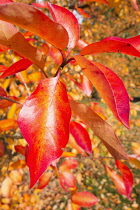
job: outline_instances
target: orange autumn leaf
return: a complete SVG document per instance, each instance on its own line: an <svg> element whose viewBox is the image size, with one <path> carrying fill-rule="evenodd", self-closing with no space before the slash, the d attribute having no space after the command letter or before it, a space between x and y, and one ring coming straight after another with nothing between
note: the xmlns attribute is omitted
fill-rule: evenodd
<svg viewBox="0 0 140 210"><path fill-rule="evenodd" d="M12 129L16 129L18 125L17 126L17 121L13 119L4 119L6 120L1 120L0 123L0 132L5 131Z"/></svg>

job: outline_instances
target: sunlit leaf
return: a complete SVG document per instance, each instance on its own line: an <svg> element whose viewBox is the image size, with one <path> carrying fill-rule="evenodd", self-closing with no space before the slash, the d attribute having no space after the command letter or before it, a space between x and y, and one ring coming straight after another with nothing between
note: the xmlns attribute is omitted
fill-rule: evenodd
<svg viewBox="0 0 140 210"><path fill-rule="evenodd" d="M140 35L132 38L126 39L124 39L116 37L108 37L98 42L93 43L89 45L82 49L83 50L79 53L82 55L94 54L99 53L104 53L113 52L122 53L138 57L140 57Z"/></svg>
<svg viewBox="0 0 140 210"><path fill-rule="evenodd" d="M40 8L48 8L48 3L46 2L41 2L39 3L32 3L33 6Z"/></svg>
<svg viewBox="0 0 140 210"><path fill-rule="evenodd" d="M90 128L94 131L95 135L99 137L99 138L103 143L111 154L111 155L117 159L127 159L127 155L123 147L120 142L120 141L115 134L115 133L112 127L107 123L89 107L83 104L78 103L72 100L70 100L71 109L73 110L74 114L75 114L81 118L87 125Z"/></svg>
<svg viewBox="0 0 140 210"><path fill-rule="evenodd" d="M82 69L84 74L87 76L95 87L102 97L113 113L116 118L121 122L128 128L129 128L129 97L127 92L122 81L121 80L115 73L108 68L101 64L96 62L92 62L81 56L78 55L74 57Z"/></svg>
<svg viewBox="0 0 140 210"><path fill-rule="evenodd" d="M34 72L28 75L29 80L32 82L37 82L41 81L42 77L42 73L39 71L35 71L37 72Z"/></svg>
<svg viewBox="0 0 140 210"><path fill-rule="evenodd" d="M20 33L18 29L13 26L12 24L2 21L0 21L0 43L12 49L21 55L29 59L30 60L40 68L43 69L45 64L44 59L41 52L36 48L29 44L22 34ZM15 3L11 3L11 5L13 4ZM4 6L2 5L0 5L0 6Z"/></svg>
<svg viewBox="0 0 140 210"><path fill-rule="evenodd" d="M63 26L58 23L56 23L49 18L43 13L41 11L30 5L22 3L7 3L9 4L4 4L0 5L0 19L21 27L29 31L30 31L44 39L56 47L62 49L66 47L68 42L68 36L67 32ZM21 42L18 39L19 43ZM57 35L57 40L56 38Z"/></svg>
<svg viewBox="0 0 140 210"><path fill-rule="evenodd" d="M80 191L82 192L78 192L72 196L72 201L76 204L82 207L86 207L87 208L93 206L98 202L98 198L91 193L86 191Z"/></svg>
<svg viewBox="0 0 140 210"><path fill-rule="evenodd" d="M66 8L58 6L58 5L51 4L48 2L49 9L55 22L59 23L60 24L67 30L69 38L68 47L69 48L71 49L74 48L78 41L79 37L79 26L77 18L68 10Z"/></svg>
<svg viewBox="0 0 140 210"><path fill-rule="evenodd" d="M31 188L35 184L38 179L50 164L56 159L61 156L62 150L66 145L68 141L69 135L69 121L71 116L71 112L67 95L65 86L58 80L58 76L54 78L49 78L44 80L40 83L32 94L28 97L21 110L19 114L18 123L21 131L25 139L29 145L29 151L27 157L27 165L29 168L31 181L30 186Z"/></svg>
<svg viewBox="0 0 140 210"><path fill-rule="evenodd" d="M12 170L9 174L9 176L13 183L17 185L21 183L22 179L22 174L17 170Z"/></svg>
<svg viewBox="0 0 140 210"><path fill-rule="evenodd" d="M8 168L8 171L11 171L17 169L21 169L25 167L26 167L26 162L24 160L20 159L14 162L10 162L10 164Z"/></svg>
<svg viewBox="0 0 140 210"><path fill-rule="evenodd" d="M16 129L17 127L17 121L13 119L3 119L5 120L0 120L0 132L5 131L12 129Z"/></svg>
<svg viewBox="0 0 140 210"><path fill-rule="evenodd" d="M93 153L92 152L92 149L91 140L87 131L82 125L76 122L72 121L70 123L70 133L72 134L76 141L79 146L85 151L89 154Z"/></svg>
<svg viewBox="0 0 140 210"><path fill-rule="evenodd" d="M69 200L68 199L67 205L65 210L81 210L80 206L77 205L71 202L73 201Z"/></svg>
<svg viewBox="0 0 140 210"><path fill-rule="evenodd" d="M126 190L126 195L129 199L132 191L133 183L133 175L129 168L125 164L118 160L116 160L116 163L117 167L121 172L124 182L124 183Z"/></svg>
<svg viewBox="0 0 140 210"><path fill-rule="evenodd" d="M123 178L121 178L123 177L119 175L116 171L112 169L107 166L104 166L108 175L109 175L113 182L118 192L119 193L123 195L124 195L128 194L126 192L126 190Z"/></svg>
<svg viewBox="0 0 140 210"><path fill-rule="evenodd" d="M60 63L61 65L63 61L63 57L62 54L60 50L56 48L50 48L49 55L54 59L56 63L60 65Z"/></svg>

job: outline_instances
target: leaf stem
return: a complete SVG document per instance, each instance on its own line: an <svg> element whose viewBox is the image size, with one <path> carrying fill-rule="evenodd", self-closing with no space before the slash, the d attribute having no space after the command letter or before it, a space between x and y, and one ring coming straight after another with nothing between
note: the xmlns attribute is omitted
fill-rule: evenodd
<svg viewBox="0 0 140 210"><path fill-rule="evenodd" d="M0 96L0 100L4 99L5 100L12 101L10 102L16 103L22 105L24 104L21 104L21 103L11 99L7 97Z"/></svg>

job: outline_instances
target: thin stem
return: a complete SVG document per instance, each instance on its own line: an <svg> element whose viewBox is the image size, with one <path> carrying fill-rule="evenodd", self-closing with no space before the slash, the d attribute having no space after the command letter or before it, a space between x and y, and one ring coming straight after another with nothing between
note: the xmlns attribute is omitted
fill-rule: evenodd
<svg viewBox="0 0 140 210"><path fill-rule="evenodd" d="M21 104L19 105L24 105L22 104L21 103L11 99L7 97L0 96L0 99L2 99L10 101L14 103Z"/></svg>

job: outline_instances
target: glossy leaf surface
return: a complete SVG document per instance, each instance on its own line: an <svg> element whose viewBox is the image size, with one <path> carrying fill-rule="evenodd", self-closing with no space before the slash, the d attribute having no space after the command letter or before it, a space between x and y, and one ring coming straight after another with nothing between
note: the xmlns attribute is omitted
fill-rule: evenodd
<svg viewBox="0 0 140 210"><path fill-rule="evenodd" d="M29 151L27 157L27 165L30 171L30 177L31 181L30 188L34 185L38 179L50 164L56 159L61 156L62 150L66 145L68 141L69 135L69 121L71 116L71 112L67 95L65 86L58 80L58 76L54 78L44 79L37 87L33 93L28 97L21 110L19 114L18 123L21 131L24 137L29 145Z"/></svg>
<svg viewBox="0 0 140 210"><path fill-rule="evenodd" d="M76 204L82 207L90 207L94 205L98 202L98 198L91 193L86 191L80 191L82 192L78 192L72 196L72 201Z"/></svg>
<svg viewBox="0 0 140 210"><path fill-rule="evenodd" d="M11 23L21 27L39 36L47 41L56 47L62 49L66 47L68 42L68 36L67 32L64 28L63 26L58 23L56 23L49 18L43 13L39 10L34 7L33 6L22 3L10 3L3 5L5 4L0 5L0 19ZM56 38L57 35L57 40Z"/></svg>
<svg viewBox="0 0 140 210"><path fill-rule="evenodd" d="M69 48L71 49L74 48L78 41L80 35L79 34L79 26L77 18L73 15L73 13L66 9L66 8L58 6L59 5L56 5L48 3L49 9L55 22L59 23L60 24L67 30L69 38L68 47Z"/></svg>
<svg viewBox="0 0 140 210"><path fill-rule="evenodd" d="M87 131L82 125L76 122L72 121L70 123L70 132L73 136L75 139L77 143L83 150L89 154L93 153L92 152L92 149L91 140Z"/></svg>
<svg viewBox="0 0 140 210"><path fill-rule="evenodd" d="M83 50L79 53L82 55L94 54L99 53L106 53L110 52L123 53L128 55L137 56L135 57L140 57L140 35L132 38L126 39L124 39L116 37L108 37L98 42L93 43L89 45L82 49Z"/></svg>
<svg viewBox="0 0 140 210"><path fill-rule="evenodd" d="M121 176L114 170L107 166L104 166L108 175L109 175L113 182L118 192L119 193L123 195L126 195L126 190L124 182L122 176Z"/></svg>
<svg viewBox="0 0 140 210"><path fill-rule="evenodd" d="M126 195L129 199L132 191L133 181L133 175L129 168L128 167L128 166L121 162L122 161L116 160L116 163L117 167L121 172L124 182L124 183L126 190Z"/></svg>
<svg viewBox="0 0 140 210"><path fill-rule="evenodd" d="M102 97L113 113L116 118L123 124L128 128L129 128L129 97L127 92L122 81L121 80L115 73L108 68L103 65L96 62L92 62L81 56L78 55L74 57L82 69L83 73L87 76L95 87Z"/></svg>
<svg viewBox="0 0 140 210"><path fill-rule="evenodd" d="M111 154L111 155L117 159L127 159L127 155L119 140L115 134L115 133L112 127L107 123L89 107L83 104L78 103L72 100L70 100L71 109L73 110L74 114L75 114L81 118L86 124L90 128L94 131L95 135L99 137L99 138L103 143Z"/></svg>
<svg viewBox="0 0 140 210"><path fill-rule="evenodd" d="M20 60L15 63L5 70L1 76L0 74L0 78L4 78L5 77L10 76L18 72L22 71L26 69L31 65L32 65L32 62L30 60L26 59L24 59L24 58Z"/></svg>
<svg viewBox="0 0 140 210"><path fill-rule="evenodd" d="M13 26L12 24L2 21L0 21L0 43L12 49L16 52L32 61L35 64L40 68L43 69L45 64L44 59L41 52L37 49L28 43L26 39L24 37L18 30L18 29ZM10 3L13 4L15 3Z"/></svg>

